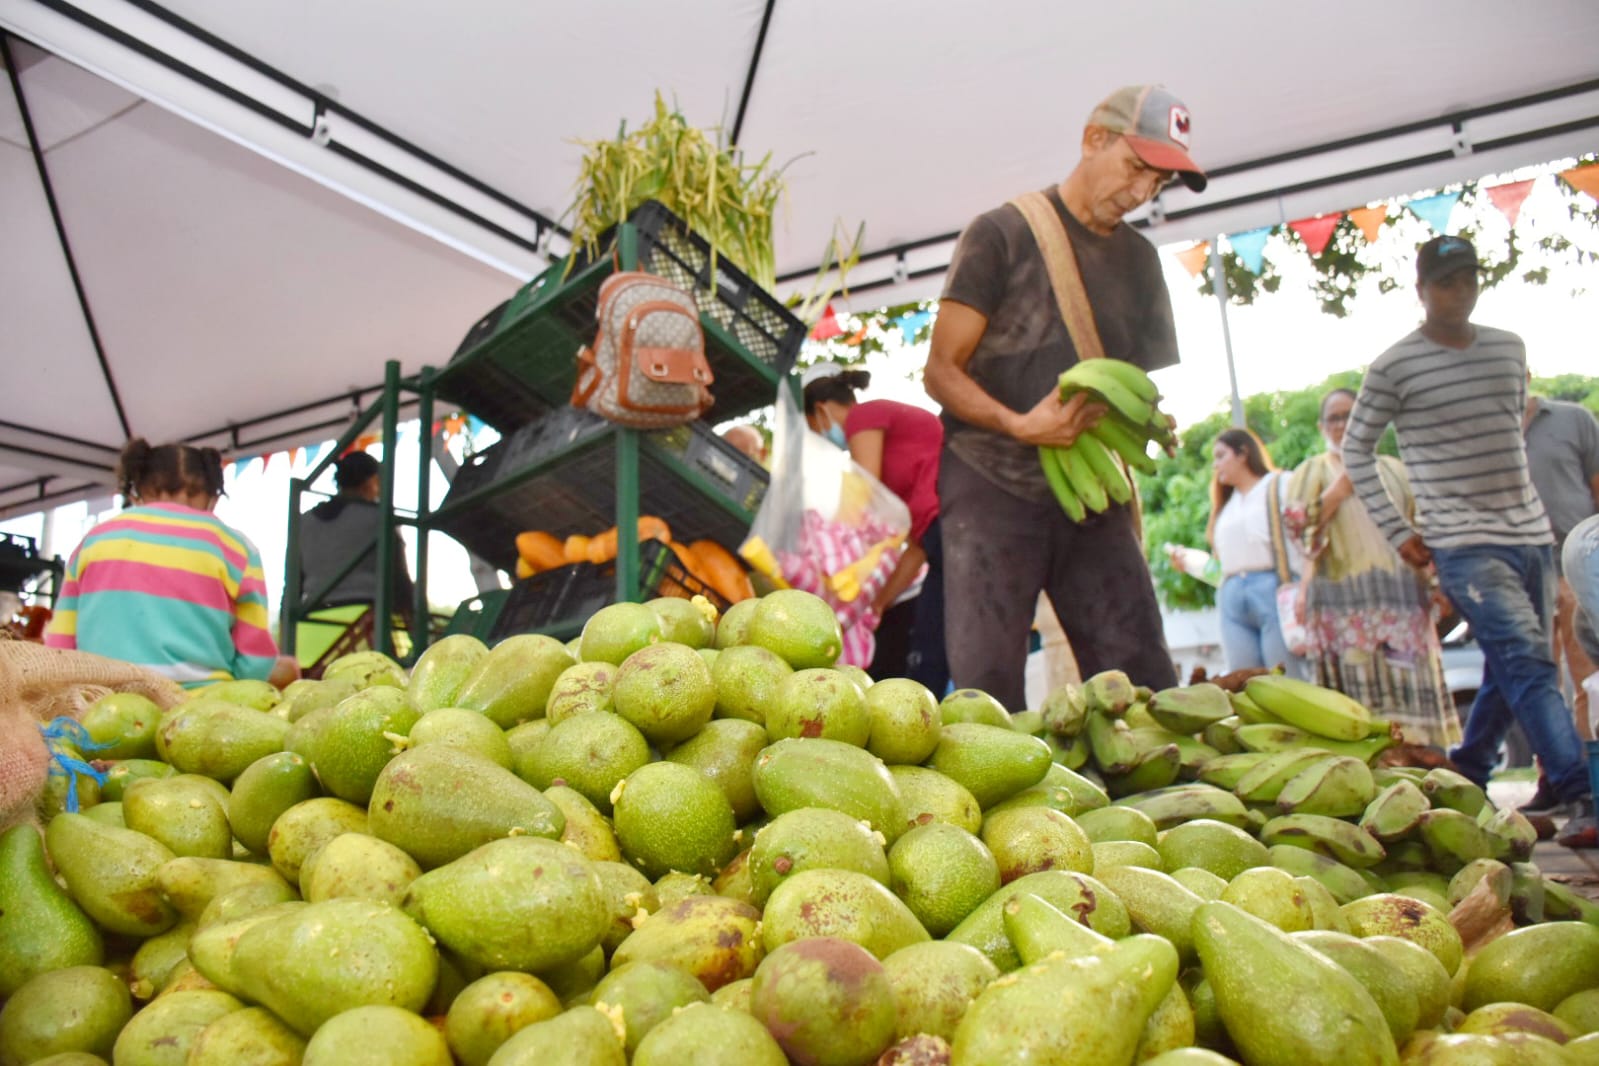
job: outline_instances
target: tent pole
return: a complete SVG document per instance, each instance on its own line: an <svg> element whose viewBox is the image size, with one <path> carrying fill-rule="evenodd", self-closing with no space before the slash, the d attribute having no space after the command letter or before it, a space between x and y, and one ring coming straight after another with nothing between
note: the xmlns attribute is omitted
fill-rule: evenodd
<svg viewBox="0 0 1599 1066"><path fill-rule="evenodd" d="M1211 249L1211 263L1213 287L1218 299L1230 389L1230 401L1233 426L1245 427L1245 419L1243 405L1239 390L1227 312L1228 288L1223 261L1219 250L1220 240L1219 235Z"/></svg>

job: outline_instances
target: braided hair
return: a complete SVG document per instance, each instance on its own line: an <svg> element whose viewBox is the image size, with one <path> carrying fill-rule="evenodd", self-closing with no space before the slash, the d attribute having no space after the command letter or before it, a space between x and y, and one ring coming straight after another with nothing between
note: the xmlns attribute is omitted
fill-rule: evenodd
<svg viewBox="0 0 1599 1066"><path fill-rule="evenodd" d="M134 437L126 443L120 455L116 472L118 490L128 500L140 500L162 495L196 494L217 497L223 495L223 466L220 452L215 448L176 443L152 446L144 438Z"/></svg>

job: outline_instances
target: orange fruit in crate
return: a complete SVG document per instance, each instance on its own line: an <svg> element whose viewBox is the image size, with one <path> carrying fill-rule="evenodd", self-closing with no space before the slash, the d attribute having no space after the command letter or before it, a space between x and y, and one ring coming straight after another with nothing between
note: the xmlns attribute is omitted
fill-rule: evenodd
<svg viewBox="0 0 1599 1066"><path fill-rule="evenodd" d="M587 555L590 537L582 535L573 535L566 538L563 544L563 556L565 563L572 564L587 561Z"/></svg>
<svg viewBox="0 0 1599 1066"><path fill-rule="evenodd" d="M566 564L563 542L548 532L535 530L518 534L515 541L519 557L527 562L534 571L546 570L560 567Z"/></svg>
<svg viewBox="0 0 1599 1066"><path fill-rule="evenodd" d="M688 564L691 572L705 581L731 604L754 597L754 591L747 572L734 555L719 543L708 539L699 539L687 546L695 560L695 564Z"/></svg>

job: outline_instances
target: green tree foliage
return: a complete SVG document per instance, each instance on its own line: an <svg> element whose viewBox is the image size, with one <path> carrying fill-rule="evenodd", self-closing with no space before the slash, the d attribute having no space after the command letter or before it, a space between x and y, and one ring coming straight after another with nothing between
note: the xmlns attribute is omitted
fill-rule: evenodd
<svg viewBox="0 0 1599 1066"><path fill-rule="evenodd" d="M1212 447L1217 436L1231 425L1229 412L1218 411L1180 432L1177 456L1163 461L1154 475L1139 475L1137 480L1144 511L1144 535L1146 551L1159 596L1167 606L1180 609L1204 608L1214 604L1215 589L1172 567L1164 545L1169 544L1206 548L1204 534L1209 519ZM1332 389L1342 387L1358 391L1363 372L1354 370L1337 372L1315 385L1294 391L1255 394L1244 399L1245 423L1265 444L1276 469L1290 470L1325 448L1317 424L1321 399ZM1534 394L1580 403L1599 414L1599 378L1567 374L1549 378L1533 378L1531 387ZM1379 445L1380 453L1398 455L1396 439L1391 427Z"/></svg>

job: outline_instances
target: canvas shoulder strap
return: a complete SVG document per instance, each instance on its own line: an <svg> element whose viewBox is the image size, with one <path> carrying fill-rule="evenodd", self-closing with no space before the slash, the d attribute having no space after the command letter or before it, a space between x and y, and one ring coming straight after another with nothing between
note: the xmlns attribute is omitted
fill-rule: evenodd
<svg viewBox="0 0 1599 1066"><path fill-rule="evenodd" d="M1270 534L1277 578L1280 584L1287 584L1291 576L1287 549L1284 534L1279 490L1281 476L1271 475L1268 487L1267 505Z"/></svg>
<svg viewBox="0 0 1599 1066"><path fill-rule="evenodd" d="M1103 358L1104 352L1066 227L1047 195L1039 190L1020 195L1009 202L1026 221L1041 252L1061 316L1079 359Z"/></svg>

